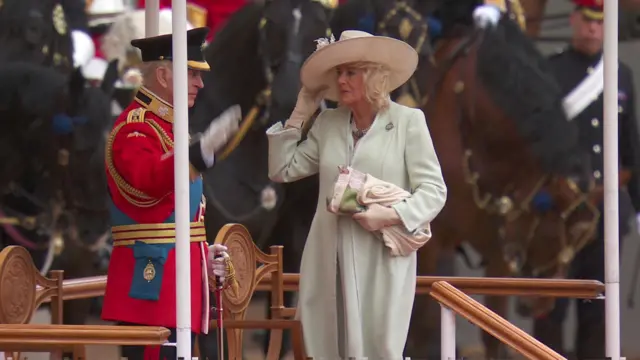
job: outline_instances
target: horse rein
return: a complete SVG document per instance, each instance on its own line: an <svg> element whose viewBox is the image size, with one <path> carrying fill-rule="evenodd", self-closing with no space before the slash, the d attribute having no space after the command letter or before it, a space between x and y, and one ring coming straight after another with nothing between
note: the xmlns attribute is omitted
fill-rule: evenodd
<svg viewBox="0 0 640 360"><path fill-rule="evenodd" d="M532 205L535 197L551 179L549 175L545 175L535 181L534 185L522 196L504 191L502 195L498 196L489 192L483 192L479 186L480 174L472 169L472 161L473 151L465 143L464 118L469 116L462 115L462 106L460 105L458 118L461 134L461 142L464 150L463 171L465 182L470 186L474 202L477 208L503 220L503 224L499 230L499 239L503 246L503 253L511 246L523 246L524 251L529 249L541 222L542 214L536 214ZM555 259L531 270L533 276L539 276L556 267L555 277L560 275L572 260L577 252L585 246L591 240L600 215L599 211L589 200L588 194L584 194L571 179L564 179L569 187L578 197L565 209L561 211L560 216L562 223L559 232L561 251ZM484 30L476 28L453 48L440 66L432 57L432 65L437 72L435 80L431 85L426 96L427 101L432 93L441 86L446 76L461 57L466 57L473 46L481 42ZM505 243L504 224L516 221L527 213L536 216L528 231L524 242L510 243ZM585 204L594 216L588 224L587 231L582 231L581 235L571 241L567 240L567 221L578 208ZM505 259L511 272L518 275L521 270L521 265L527 262L523 259L521 264L507 258L506 252ZM454 86L454 91L459 100L465 88L463 81L458 80ZM471 100L470 117L475 117L475 101ZM467 70L474 71L467 66Z"/></svg>

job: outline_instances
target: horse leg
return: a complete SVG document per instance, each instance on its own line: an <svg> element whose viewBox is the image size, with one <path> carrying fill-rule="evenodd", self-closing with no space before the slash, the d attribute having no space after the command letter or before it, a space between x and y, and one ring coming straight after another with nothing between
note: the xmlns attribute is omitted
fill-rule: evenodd
<svg viewBox="0 0 640 360"><path fill-rule="evenodd" d="M563 325L569 304L569 298L558 298L552 311L544 316L535 318L533 322L533 336L538 340L555 351L564 356L566 356L566 352L564 350L564 342Z"/></svg>
<svg viewBox="0 0 640 360"><path fill-rule="evenodd" d="M506 353L506 347L500 341L490 334L483 331L482 333L482 337L485 348L485 359L500 359L507 358ZM502 296L485 296L485 305L491 310L503 318L507 318L508 310L508 297ZM508 272L507 264L499 257L494 256L493 258L489 260L485 271L485 277L504 277Z"/></svg>
<svg viewBox="0 0 640 360"><path fill-rule="evenodd" d="M440 320L440 308L438 303L425 294L416 294L413 309L407 343L405 350L405 356L416 358L440 358L440 332L439 328ZM440 245L441 241L446 241L446 237L436 237L434 231L434 236L423 248L418 251L418 269L417 273L421 276L436 275L438 268L438 260L443 249Z"/></svg>

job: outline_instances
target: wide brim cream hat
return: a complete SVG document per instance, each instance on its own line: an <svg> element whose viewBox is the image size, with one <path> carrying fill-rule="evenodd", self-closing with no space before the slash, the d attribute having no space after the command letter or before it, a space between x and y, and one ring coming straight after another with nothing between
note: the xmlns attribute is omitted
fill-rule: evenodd
<svg viewBox="0 0 640 360"><path fill-rule="evenodd" d="M390 72L389 81L389 92L393 91L408 81L416 70L418 63L418 54L411 46L404 42L390 37L375 36L366 32L354 30L347 30L342 32L338 41L334 40L333 36L329 39L319 39L317 49L304 63L300 73L302 85L312 91L326 88L325 98L332 101L338 101L340 93L338 88L336 67L344 64L362 62L381 64L387 67Z"/></svg>

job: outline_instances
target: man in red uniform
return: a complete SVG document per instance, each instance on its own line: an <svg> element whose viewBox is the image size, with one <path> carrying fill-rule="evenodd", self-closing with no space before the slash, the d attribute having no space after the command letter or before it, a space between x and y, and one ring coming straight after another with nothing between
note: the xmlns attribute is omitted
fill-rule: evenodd
<svg viewBox="0 0 640 360"><path fill-rule="evenodd" d="M211 43L215 34L235 12L247 4L247 0L187 0L188 7L192 7L189 10L196 12L199 10L202 14L206 16L206 24L201 24L191 18L189 20L195 27L202 26L206 26L210 28L209 34L206 36L207 43ZM160 9L167 8L171 8L171 0L160 0ZM139 0L137 8L144 9L146 4L145 0Z"/></svg>
<svg viewBox="0 0 640 360"><path fill-rule="evenodd" d="M154 37L134 40L130 43L141 50L144 86L140 88L131 105L119 116L109 137L106 149L106 169L111 200L110 209L114 246L109 266L102 318L125 325L165 326L173 331L169 341L175 341L176 313L175 208L174 197L173 120L172 35ZM241 114L237 104L223 113L188 149L191 168L190 200L191 224L191 261L189 265L191 270L191 292L192 330L194 334L207 333L209 318L209 293L207 283L208 275L225 278L229 259L225 247L220 245L205 246L204 207L201 172L213 165L215 153L222 148L237 130ZM189 106L193 105L194 99L203 85L200 73L209 69L201 50L208 28L197 28L187 32L187 51L189 71L188 86ZM176 359L175 347L154 347L124 346L121 355L131 360Z"/></svg>

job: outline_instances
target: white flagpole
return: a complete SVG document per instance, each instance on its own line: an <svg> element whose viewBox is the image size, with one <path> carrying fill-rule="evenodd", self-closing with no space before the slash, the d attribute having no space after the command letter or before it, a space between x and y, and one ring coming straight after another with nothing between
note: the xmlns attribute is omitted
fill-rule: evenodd
<svg viewBox="0 0 640 360"><path fill-rule="evenodd" d="M178 359L191 360L191 298L190 249L189 171L188 144L188 77L187 54L187 23L186 0L172 0L173 62L174 118L175 199L176 253L176 302L177 312L176 317L177 353Z"/></svg>
<svg viewBox="0 0 640 360"><path fill-rule="evenodd" d="M606 351L606 356L613 360L620 360L620 314L619 237L619 214L618 173L619 169L618 154L618 7L618 0L605 0L604 5L604 119L603 127L604 135L604 217L605 237L604 241L605 269L605 297Z"/></svg>
<svg viewBox="0 0 640 360"><path fill-rule="evenodd" d="M159 0L145 0L145 37L157 36L159 33Z"/></svg>

